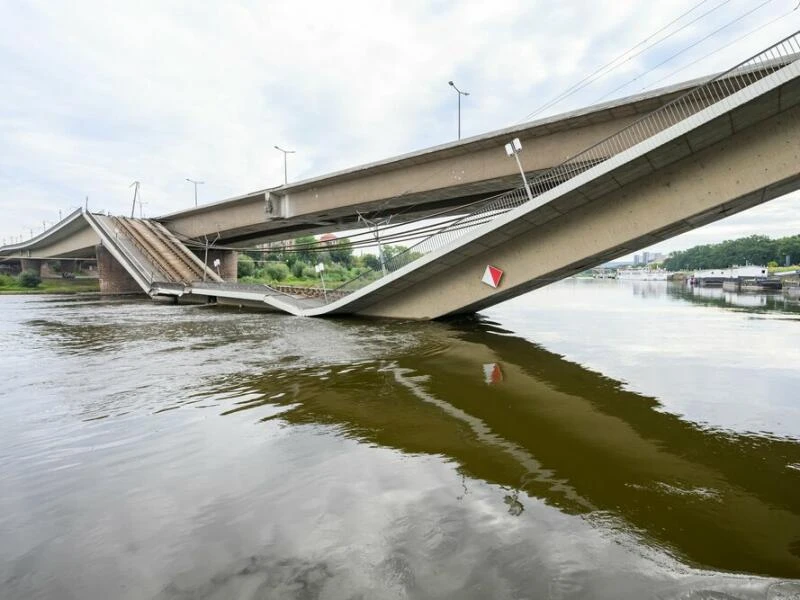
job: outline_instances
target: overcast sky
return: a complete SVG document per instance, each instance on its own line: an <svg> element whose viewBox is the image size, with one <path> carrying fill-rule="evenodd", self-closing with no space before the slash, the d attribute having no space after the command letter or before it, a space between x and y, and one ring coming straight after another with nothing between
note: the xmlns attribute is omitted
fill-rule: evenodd
<svg viewBox="0 0 800 600"><path fill-rule="evenodd" d="M471 93L462 103L463 138L660 86L728 68L800 28L798 0L535 1L519 0L449 2L441 0L286 2L269 1L183 2L18 1L0 0L0 236L7 243L40 231L89 199L89 209L129 213L134 179L141 181L145 216L156 216L192 206L194 199L189 177L206 181L198 190L201 204L283 183L283 157L273 145L296 150L289 158L289 179L297 180L450 141L456 137L456 95L448 80ZM800 194L786 197L658 246L661 251L756 233L778 236L800 233ZM558 103L537 113L547 102L630 49L614 70Z"/></svg>

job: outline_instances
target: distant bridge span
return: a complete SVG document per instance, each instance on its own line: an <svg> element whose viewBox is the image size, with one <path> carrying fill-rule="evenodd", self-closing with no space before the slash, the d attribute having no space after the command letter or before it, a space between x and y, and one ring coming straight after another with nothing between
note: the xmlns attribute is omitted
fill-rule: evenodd
<svg viewBox="0 0 800 600"><path fill-rule="evenodd" d="M502 147L514 137L519 137L526 148L521 160L529 178L549 169L697 86L701 80L694 80L665 88L539 120L325 175L158 217L158 221L180 236L197 240L220 233L220 244L232 246L284 239L305 234L358 228L357 213L395 215L395 221L420 217L448 208L462 205L517 188L520 184L520 174L515 162L506 156Z"/></svg>

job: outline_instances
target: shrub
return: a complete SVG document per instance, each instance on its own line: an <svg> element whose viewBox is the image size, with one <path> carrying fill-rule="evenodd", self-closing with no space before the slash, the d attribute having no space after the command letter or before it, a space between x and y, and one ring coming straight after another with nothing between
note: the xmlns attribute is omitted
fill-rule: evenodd
<svg viewBox="0 0 800 600"><path fill-rule="evenodd" d="M238 258L237 269L237 274L239 278L246 277L252 277L255 271L255 263L253 259L249 256L245 254L240 254Z"/></svg>
<svg viewBox="0 0 800 600"><path fill-rule="evenodd" d="M279 282L285 280L289 275L289 268L285 264L281 263L273 263L267 265L264 269L268 278L274 281L278 281Z"/></svg>
<svg viewBox="0 0 800 600"><path fill-rule="evenodd" d="M16 285L17 281L13 276L4 274L0 274L0 287L11 287Z"/></svg>
<svg viewBox="0 0 800 600"><path fill-rule="evenodd" d="M41 277L36 271L32 270L26 270L21 272L18 278L19 285L26 288L34 288L38 287L41 282Z"/></svg>
<svg viewBox="0 0 800 600"><path fill-rule="evenodd" d="M324 274L326 280L333 281L342 281L347 279L347 270L339 264L330 264L332 265L327 265Z"/></svg>
<svg viewBox="0 0 800 600"><path fill-rule="evenodd" d="M300 260L296 260L291 266L291 271L294 277L298 279L303 278L303 274L306 268L310 268L308 264Z"/></svg>

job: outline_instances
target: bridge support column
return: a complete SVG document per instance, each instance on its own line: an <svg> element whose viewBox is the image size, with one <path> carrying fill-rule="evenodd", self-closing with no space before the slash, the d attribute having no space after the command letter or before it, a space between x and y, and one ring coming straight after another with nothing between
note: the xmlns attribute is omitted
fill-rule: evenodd
<svg viewBox="0 0 800 600"><path fill-rule="evenodd" d="M51 279L60 278L61 274L60 265L54 266L55 263L61 261L41 261L40 271L42 279Z"/></svg>
<svg viewBox="0 0 800 600"><path fill-rule="evenodd" d="M238 278L238 252L231 250L218 250L210 248L208 251L208 265L212 270L217 271L224 280L230 282L236 282ZM206 252L202 249L196 251L202 261ZM218 269L214 266L216 259L220 261Z"/></svg>
<svg viewBox="0 0 800 600"><path fill-rule="evenodd" d="M120 263L112 256L108 250L99 244L96 248L97 269L99 278L100 294L142 293L142 289Z"/></svg>
<svg viewBox="0 0 800 600"><path fill-rule="evenodd" d="M37 273L41 278L42 266L42 259L38 259L20 258L21 271L31 270Z"/></svg>

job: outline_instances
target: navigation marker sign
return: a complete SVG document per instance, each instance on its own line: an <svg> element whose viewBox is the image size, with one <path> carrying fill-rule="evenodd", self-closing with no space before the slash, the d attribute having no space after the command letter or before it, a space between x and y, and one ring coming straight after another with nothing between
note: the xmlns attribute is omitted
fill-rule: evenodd
<svg viewBox="0 0 800 600"><path fill-rule="evenodd" d="M481 280L484 283L488 285L493 288L497 288L503 275L503 271L495 266L488 265Z"/></svg>

